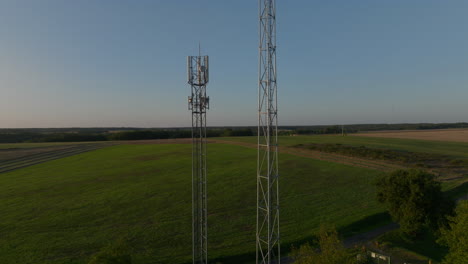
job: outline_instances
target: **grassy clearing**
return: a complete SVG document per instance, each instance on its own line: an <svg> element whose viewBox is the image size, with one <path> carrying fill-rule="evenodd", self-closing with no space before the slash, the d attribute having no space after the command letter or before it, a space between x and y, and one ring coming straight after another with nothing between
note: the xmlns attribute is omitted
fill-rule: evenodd
<svg viewBox="0 0 468 264"><path fill-rule="evenodd" d="M182 144L161 145L120 145L44 163L8 173L0 174L0 263L86 263L92 254L111 243L125 239L132 248L135 263L182 263L191 262L191 146ZM373 182L380 172L283 154L280 165L281 179L281 226L283 247L289 250L291 243L300 243L312 237L320 223L333 223L349 235L367 228L366 219L383 212L383 208L376 203ZM254 250L256 149L222 144L210 144L209 149L209 222L210 258L220 260L224 263L246 263L245 259L255 259L250 255Z"/></svg>
<svg viewBox="0 0 468 264"><path fill-rule="evenodd" d="M293 146L298 144L319 143L341 144L355 146L364 146L372 148L377 148L416 152L431 153L445 155L457 158L468 158L468 143L420 140L408 139L380 138L353 136L323 135L313 135L311 136L285 136L279 137L280 146ZM244 142L252 143L256 143L257 137L232 137L230 138L218 138L224 140Z"/></svg>

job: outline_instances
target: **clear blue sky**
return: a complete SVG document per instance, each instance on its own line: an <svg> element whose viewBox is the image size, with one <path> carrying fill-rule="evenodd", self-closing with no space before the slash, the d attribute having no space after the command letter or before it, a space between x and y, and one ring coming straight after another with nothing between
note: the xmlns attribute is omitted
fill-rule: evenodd
<svg viewBox="0 0 468 264"><path fill-rule="evenodd" d="M202 53L210 56L210 82L207 89L212 102L207 121L209 126L238 125L256 125L258 21L258 0L125 0L2 0L0 7L0 127L127 126L150 127L190 126L190 114L186 107L190 88L186 82L186 55L198 55L198 42L202 43ZM345 0L277 0L279 125L297 125L413 122L447 122L468 121L468 0L396 0L388 1L366 0L353 1Z"/></svg>

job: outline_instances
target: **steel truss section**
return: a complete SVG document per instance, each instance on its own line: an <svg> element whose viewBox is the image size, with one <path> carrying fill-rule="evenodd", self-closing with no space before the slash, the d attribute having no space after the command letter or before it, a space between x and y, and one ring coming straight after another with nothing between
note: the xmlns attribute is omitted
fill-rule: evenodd
<svg viewBox="0 0 468 264"><path fill-rule="evenodd" d="M276 9L274 0L259 0L260 39L259 48L259 71L258 94L258 138L257 183L257 216L256 239L256 263L261 264L280 263L279 194L278 146L277 91L276 48Z"/></svg>

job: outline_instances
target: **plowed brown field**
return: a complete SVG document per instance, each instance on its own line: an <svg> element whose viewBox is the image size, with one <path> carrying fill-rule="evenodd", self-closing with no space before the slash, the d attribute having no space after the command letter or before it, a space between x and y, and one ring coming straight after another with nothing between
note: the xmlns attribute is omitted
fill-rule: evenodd
<svg viewBox="0 0 468 264"><path fill-rule="evenodd" d="M468 129L439 129L437 130L423 130L401 131L388 131L359 133L354 135L358 136L377 137L393 138L412 139L426 140L441 141L466 142L468 142Z"/></svg>

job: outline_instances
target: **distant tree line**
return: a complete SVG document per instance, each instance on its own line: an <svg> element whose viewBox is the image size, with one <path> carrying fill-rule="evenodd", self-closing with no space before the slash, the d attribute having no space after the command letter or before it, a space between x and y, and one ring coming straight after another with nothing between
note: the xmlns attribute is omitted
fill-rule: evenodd
<svg viewBox="0 0 468 264"><path fill-rule="evenodd" d="M282 129L290 129L296 132L295 134L341 134L342 132L347 133L353 133L369 131L396 130L416 130L437 129L460 128L468 128L468 123L464 122L458 123L439 123L435 124L433 123L399 124L363 124L341 125L319 126L304 126L282 127Z"/></svg>
<svg viewBox="0 0 468 264"><path fill-rule="evenodd" d="M125 127L112 127L108 128L36 128L14 129L0 129L0 143L42 142L69 142L92 141L129 140L163 139L186 138L191 137L191 128L156 128L148 129ZM424 123L420 124L361 124L351 125L303 126L280 126L278 134L282 136L293 135L336 134L340 134L343 132L347 134L365 131L394 130L445 129L446 128L468 128L468 123L441 123L437 124ZM253 136L257 136L257 127L252 126L250 127L210 127L207 131L207 137L224 137Z"/></svg>
<svg viewBox="0 0 468 264"><path fill-rule="evenodd" d="M139 129L133 130L114 130L100 131L84 129L75 129L68 131L62 129L38 130L33 129L31 130L27 129L21 130L22 129L8 130L4 129L0 130L0 143L52 142L74 142L97 141L141 140L162 139L190 138L192 135L191 129L185 128L183 129L151 129L143 130ZM256 135L256 128L216 128L207 130L207 137L227 137L250 136Z"/></svg>

